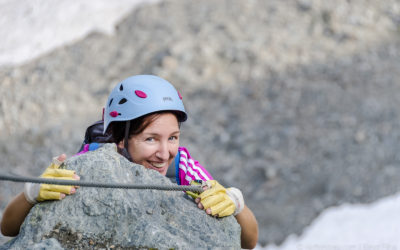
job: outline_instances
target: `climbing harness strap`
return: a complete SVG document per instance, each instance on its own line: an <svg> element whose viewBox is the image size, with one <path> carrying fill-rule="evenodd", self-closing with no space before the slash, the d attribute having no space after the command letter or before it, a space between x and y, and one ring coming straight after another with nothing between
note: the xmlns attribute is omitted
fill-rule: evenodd
<svg viewBox="0 0 400 250"><path fill-rule="evenodd" d="M179 186L181 184L179 178L179 169L180 157L180 153L178 149L178 152L175 158L175 176L176 182Z"/></svg>

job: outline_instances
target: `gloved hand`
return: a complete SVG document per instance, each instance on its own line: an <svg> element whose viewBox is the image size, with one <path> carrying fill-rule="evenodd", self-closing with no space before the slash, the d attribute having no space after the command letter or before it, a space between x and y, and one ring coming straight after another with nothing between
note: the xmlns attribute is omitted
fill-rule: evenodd
<svg viewBox="0 0 400 250"><path fill-rule="evenodd" d="M244 201L243 196L240 190L236 188L230 188L226 189L220 184L215 180L205 182L204 189L207 189L200 194L196 200L200 207L210 214L210 213L214 216L223 217L231 215L237 215L243 210L244 206Z"/></svg>
<svg viewBox="0 0 400 250"><path fill-rule="evenodd" d="M25 183L24 193L25 197L30 204L35 204L42 201L49 200L60 200L64 198L68 194L72 194L76 192L77 186L53 185L48 184L30 183ZM62 163L66 158L64 154L54 158L51 164L44 172L40 177L45 178L49 178L69 180L79 180L80 178L75 173L75 171L63 169L58 169Z"/></svg>

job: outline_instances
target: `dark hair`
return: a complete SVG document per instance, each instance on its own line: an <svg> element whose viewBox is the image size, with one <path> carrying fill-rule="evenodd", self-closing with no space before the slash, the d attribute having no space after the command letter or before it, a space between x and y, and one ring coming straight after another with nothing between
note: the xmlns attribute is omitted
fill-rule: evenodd
<svg viewBox="0 0 400 250"><path fill-rule="evenodd" d="M171 113L175 115L178 121L179 128L181 123L183 115L179 112L171 111L159 111L157 112L151 113L141 117L136 118L130 121L129 134L129 138L132 136L137 135L144 131L152 122L162 114L167 113ZM123 140L125 136L125 130L127 123L126 121L115 121L111 122L106 132L106 133L110 135L110 139L109 142L113 142L117 144Z"/></svg>

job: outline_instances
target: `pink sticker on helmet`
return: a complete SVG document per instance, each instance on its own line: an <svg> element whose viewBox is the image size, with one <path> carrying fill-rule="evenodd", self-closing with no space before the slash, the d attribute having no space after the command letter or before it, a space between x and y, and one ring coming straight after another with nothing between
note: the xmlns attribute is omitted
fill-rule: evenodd
<svg viewBox="0 0 400 250"><path fill-rule="evenodd" d="M108 114L112 117L117 117L118 116L118 112L116 111L112 111Z"/></svg>
<svg viewBox="0 0 400 250"><path fill-rule="evenodd" d="M144 92L139 90L135 90L135 94L139 97L142 98L146 98L147 96L145 92L144 94Z"/></svg>
<svg viewBox="0 0 400 250"><path fill-rule="evenodd" d="M179 98L182 100L182 97L179 91L177 91L178 93Z"/></svg>

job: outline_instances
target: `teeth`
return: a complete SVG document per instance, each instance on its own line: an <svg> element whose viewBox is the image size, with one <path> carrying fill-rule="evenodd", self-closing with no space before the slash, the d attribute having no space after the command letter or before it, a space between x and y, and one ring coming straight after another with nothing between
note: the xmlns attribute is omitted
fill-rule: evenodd
<svg viewBox="0 0 400 250"><path fill-rule="evenodd" d="M151 165L157 168L161 168L165 166L167 164L165 163L151 163Z"/></svg>

